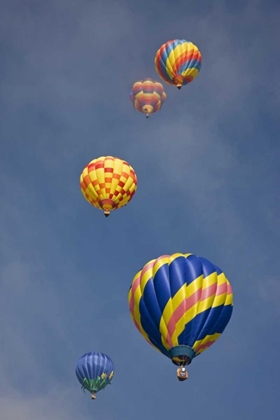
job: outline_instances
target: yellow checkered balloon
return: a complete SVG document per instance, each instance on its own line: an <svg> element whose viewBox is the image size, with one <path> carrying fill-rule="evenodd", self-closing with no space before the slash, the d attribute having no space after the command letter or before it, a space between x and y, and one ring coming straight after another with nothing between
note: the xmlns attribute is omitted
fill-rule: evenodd
<svg viewBox="0 0 280 420"><path fill-rule="evenodd" d="M125 206L133 197L137 189L137 177L133 168L125 161L116 157L108 156L103 156L93 160L87 165L85 167L80 177L80 185L81 191L86 200L95 207L103 211L105 216L108 217L111 211Z"/></svg>

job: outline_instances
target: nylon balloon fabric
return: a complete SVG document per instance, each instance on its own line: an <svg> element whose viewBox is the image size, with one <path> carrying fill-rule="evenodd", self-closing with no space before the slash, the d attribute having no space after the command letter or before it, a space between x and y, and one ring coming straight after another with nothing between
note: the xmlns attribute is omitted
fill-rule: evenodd
<svg viewBox="0 0 280 420"><path fill-rule="evenodd" d="M135 109L140 112L144 113L148 117L152 113L157 112L162 106L166 99L166 94L162 84L151 79L149 78L137 82L133 84L130 94L130 99Z"/></svg>
<svg viewBox="0 0 280 420"><path fill-rule="evenodd" d="M87 165L85 167L80 177L80 189L85 199L96 208L104 211L104 215L108 216L112 210L118 209L126 205L133 197L137 189L137 177L133 168L125 161L116 157L109 156L105 157L104 156L93 160Z"/></svg>
<svg viewBox="0 0 280 420"><path fill-rule="evenodd" d="M189 41L176 39L167 42L160 47L155 56L155 67L157 72L162 79L169 84L177 86L180 90L181 86L187 84L194 80L197 76L201 68L202 60L202 56L197 46Z"/></svg>
<svg viewBox="0 0 280 420"><path fill-rule="evenodd" d="M128 293L128 302L131 317L136 327L143 336L152 346L171 359L176 365L184 361L189 364L193 358L199 355L212 345L220 336L231 318L233 307L233 295L231 286L223 271L218 267L206 259L192 254L185 254L178 253L171 255L165 255L150 261L135 275Z"/></svg>
<svg viewBox="0 0 280 420"><path fill-rule="evenodd" d="M83 389L85 389L94 394L103 389L109 384L110 384L114 374L114 366L112 361L109 356L100 352L90 352L83 355L78 361L76 367L76 375Z"/></svg>

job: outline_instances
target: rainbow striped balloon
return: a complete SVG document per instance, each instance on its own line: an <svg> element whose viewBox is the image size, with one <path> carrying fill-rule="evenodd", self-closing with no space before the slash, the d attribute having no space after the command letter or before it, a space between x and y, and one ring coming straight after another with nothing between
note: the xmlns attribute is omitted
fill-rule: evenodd
<svg viewBox="0 0 280 420"><path fill-rule="evenodd" d="M200 354L213 344L220 336L231 318L233 307L233 295L231 285L221 269L206 259L192 254L185 254L178 253L171 255L164 255L147 263L134 277L128 295L128 299L130 314L136 327L149 344L171 359L175 365L188 365L192 359Z"/></svg>
<svg viewBox="0 0 280 420"><path fill-rule="evenodd" d="M86 165L80 177L80 188L83 195L86 200L95 207L104 211L104 215L108 217L111 211L125 206L133 197L137 189L137 177L132 167L125 161L116 157L107 156L105 157L100 157L91 161L88 165Z"/></svg>
<svg viewBox="0 0 280 420"><path fill-rule="evenodd" d="M158 111L162 106L166 99L166 95L162 84L153 80L149 78L147 78L133 84L130 94L130 99L135 109L145 114L148 119L150 114Z"/></svg>
<svg viewBox="0 0 280 420"><path fill-rule="evenodd" d="M157 72L162 79L169 84L174 85L179 89L184 85L190 83L198 74L200 70L202 62L202 56L198 48L191 42L184 40L175 39L167 42L160 47L155 56L155 67Z"/></svg>

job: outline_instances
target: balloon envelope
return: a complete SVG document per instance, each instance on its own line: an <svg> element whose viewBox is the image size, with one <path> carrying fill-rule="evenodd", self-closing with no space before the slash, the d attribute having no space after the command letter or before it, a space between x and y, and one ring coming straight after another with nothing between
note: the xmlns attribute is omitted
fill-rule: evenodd
<svg viewBox="0 0 280 420"><path fill-rule="evenodd" d="M166 99L166 95L162 84L151 79L149 78L137 82L133 84L130 94L130 99L135 109L143 113L148 117L152 113L157 112L162 106Z"/></svg>
<svg viewBox="0 0 280 420"><path fill-rule="evenodd" d="M90 352L83 355L78 361L76 367L76 375L83 389L85 389L94 394L107 386L111 381L113 377L114 373L114 366L112 361L109 356L100 352Z"/></svg>
<svg viewBox="0 0 280 420"><path fill-rule="evenodd" d="M177 253L172 255L165 255L150 261L135 275L128 293L128 299L130 314L137 329L150 344L178 365L190 363L192 359L200 354L213 344L220 336L231 318L233 306L233 297L231 285L221 269L206 259L192 254L185 254Z"/></svg>
<svg viewBox="0 0 280 420"><path fill-rule="evenodd" d="M110 211L118 209L126 205L133 197L137 189L137 177L133 168L125 161L116 157L108 156L104 157L100 157L91 161L88 165L86 165L80 177L80 188L83 195L86 200L95 207L104 211L105 216L109 215Z"/></svg>
<svg viewBox="0 0 280 420"><path fill-rule="evenodd" d="M175 39L167 42L160 47L155 56L155 67L157 72L162 79L169 84L177 86L180 89L182 85L185 85L191 82L198 74L200 70L202 62L202 56L196 45L191 42L184 40Z"/></svg>

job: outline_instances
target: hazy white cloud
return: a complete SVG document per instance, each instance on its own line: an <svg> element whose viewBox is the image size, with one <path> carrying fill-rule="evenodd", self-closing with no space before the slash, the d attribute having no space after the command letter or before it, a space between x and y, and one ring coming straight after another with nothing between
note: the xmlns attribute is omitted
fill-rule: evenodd
<svg viewBox="0 0 280 420"><path fill-rule="evenodd" d="M75 420L81 416L85 415L85 411L78 404L78 399L72 389L56 387L58 388L50 391L46 390L41 392L41 395L28 398L25 397L18 392L13 391L11 388L7 394L7 391L2 393L0 400L1 414L2 419L9 420L19 419L20 420L27 420L35 418L39 420ZM90 418L96 418L95 416Z"/></svg>

